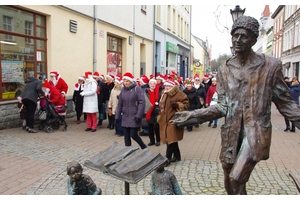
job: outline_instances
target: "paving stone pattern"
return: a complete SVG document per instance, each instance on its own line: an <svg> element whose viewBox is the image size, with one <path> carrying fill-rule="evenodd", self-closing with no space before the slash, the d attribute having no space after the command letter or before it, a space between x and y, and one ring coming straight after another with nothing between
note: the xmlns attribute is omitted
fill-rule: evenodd
<svg viewBox="0 0 300 200"><path fill-rule="evenodd" d="M69 125L68 131L64 133L58 130L50 134L40 132L36 134L30 134L23 131L19 128L13 129L8 129L0 131L0 159L2 163L0 167L0 194L54 195L67 195L67 181L66 166L68 162L75 160L82 164L86 160L99 152L109 147L113 141L117 141L122 144L124 138L115 136L113 131L106 130L106 123L94 133L98 138L102 137L98 145L91 146L94 142L91 133L84 132L85 124L75 125L75 118L71 118L67 120ZM213 129L204 124L190 132L185 132L184 140L179 143L182 153L182 160L172 164L165 169L174 173L184 195L225 195L223 170L218 159L220 144L219 125L223 123L221 118L217 129ZM247 184L247 191L249 195L267 195L271 194L280 195L294 195L298 194L296 187L289 175L290 172L300 180L300 170L299 166L300 162L296 159L299 154L299 129L295 133L287 132L283 132L284 126L284 121L275 109L272 109L273 125L273 134L270 159L266 161L261 161L254 169ZM122 195L125 193L124 188L124 182L103 174L103 172L92 170L84 166L84 173L89 175L102 190L104 195ZM151 173L148 176L136 184L130 184L130 194L135 195L142 195L151 190ZM159 147L149 147L150 151L159 152L164 155L166 146L164 144ZM147 145L149 137L141 137ZM193 138L199 138L196 142L192 143ZM204 151L201 155L198 151ZM190 152L196 152L191 155ZM132 145L136 145L134 141ZM78 145L82 143L86 145Z"/></svg>

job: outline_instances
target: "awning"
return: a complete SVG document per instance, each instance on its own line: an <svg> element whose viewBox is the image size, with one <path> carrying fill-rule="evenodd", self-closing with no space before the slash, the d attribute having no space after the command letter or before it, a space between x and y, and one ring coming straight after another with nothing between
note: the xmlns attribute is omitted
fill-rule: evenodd
<svg viewBox="0 0 300 200"><path fill-rule="evenodd" d="M145 149L141 149L137 147L130 146L128 147L119 145L116 141L113 145L104 151L97 154L90 159L85 161L84 164L87 167L96 170L101 171L105 174L126 182L130 183L135 184L144 178L168 159L164 158L160 153L154 153L150 151L146 147Z"/></svg>

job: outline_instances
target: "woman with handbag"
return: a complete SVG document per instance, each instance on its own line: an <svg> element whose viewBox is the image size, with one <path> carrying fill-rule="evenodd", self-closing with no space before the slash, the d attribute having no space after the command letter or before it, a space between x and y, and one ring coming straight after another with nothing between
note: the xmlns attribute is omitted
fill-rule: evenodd
<svg viewBox="0 0 300 200"><path fill-rule="evenodd" d="M124 88L123 87L119 96L119 100L118 105L115 116L115 123L118 124L120 123L120 116L123 112L122 119L122 125L124 136L125 146L131 146L131 138L137 142L142 149L147 148L147 147L142 140L138 134L138 130L141 126L142 121L142 117L145 109L145 100L143 92L140 86L138 86L134 79L133 75L128 72L123 75Z"/></svg>
<svg viewBox="0 0 300 200"><path fill-rule="evenodd" d="M160 144L160 140L159 125L157 122L157 117L159 113L159 109L158 102L160 98L161 92L160 88L157 84L157 82L155 79L151 79L149 82L149 84L150 88L145 90L146 97L144 98L148 98L150 102L153 106L150 109L146 115L146 120L148 124L149 134L150 143L147 145L150 146L154 145L159 146ZM156 136L156 144L155 142L155 138ZM155 132L155 137L154 138L154 134Z"/></svg>
<svg viewBox="0 0 300 200"><path fill-rule="evenodd" d="M168 164L171 162L181 161L180 149L179 151L178 141L183 139L184 128L178 128L175 124L171 124L169 120L174 120L174 113L179 112L189 109L189 102L188 98L185 93L179 90L178 84L176 86L174 80L169 79L164 82L165 89L162 91L160 100L159 105L160 110L157 119L158 124L159 122L160 138L162 143L167 145L166 156L168 160Z"/></svg>
<svg viewBox="0 0 300 200"><path fill-rule="evenodd" d="M115 128L116 133L114 134L121 136L123 135L123 133L118 126L115 127L115 115L118 104L119 98L119 96L121 92L122 86L120 85L121 83L122 78L118 75L117 76L116 74L114 83L114 87L111 91L108 103L109 112L108 116L112 117L113 121L112 119L110 130L114 129Z"/></svg>

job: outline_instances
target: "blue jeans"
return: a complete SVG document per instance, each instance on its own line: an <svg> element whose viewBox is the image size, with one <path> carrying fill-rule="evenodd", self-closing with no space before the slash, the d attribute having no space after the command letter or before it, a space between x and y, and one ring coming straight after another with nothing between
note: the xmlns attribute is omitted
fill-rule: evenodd
<svg viewBox="0 0 300 200"><path fill-rule="evenodd" d="M131 138L137 142L141 148L142 149L146 148L147 147L144 143L140 137L137 132L138 132L138 128L133 128L123 127L123 131L124 137L125 146L131 146Z"/></svg>

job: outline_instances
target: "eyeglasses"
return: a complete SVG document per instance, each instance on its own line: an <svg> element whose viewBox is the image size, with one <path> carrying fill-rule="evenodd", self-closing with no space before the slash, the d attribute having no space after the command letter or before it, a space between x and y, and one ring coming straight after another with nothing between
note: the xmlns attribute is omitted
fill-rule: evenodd
<svg viewBox="0 0 300 200"><path fill-rule="evenodd" d="M195 79L195 81L201 81L199 79Z"/></svg>

